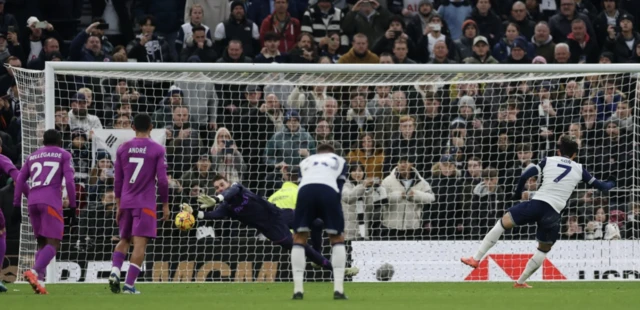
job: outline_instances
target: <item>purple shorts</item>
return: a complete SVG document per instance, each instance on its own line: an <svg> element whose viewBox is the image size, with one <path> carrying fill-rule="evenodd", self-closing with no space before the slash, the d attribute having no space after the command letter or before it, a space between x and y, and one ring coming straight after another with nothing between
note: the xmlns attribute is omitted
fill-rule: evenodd
<svg viewBox="0 0 640 310"><path fill-rule="evenodd" d="M130 239L134 236L152 238L156 238L157 234L157 223L156 212L152 210L143 208L143 209L138 208L136 209L120 209L119 227L120 239Z"/></svg>
<svg viewBox="0 0 640 310"><path fill-rule="evenodd" d="M36 204L34 205L29 205L28 210L30 221L36 238L42 237L47 238L61 240L63 239L64 229L64 221L62 213L62 209L55 208L46 204Z"/></svg>

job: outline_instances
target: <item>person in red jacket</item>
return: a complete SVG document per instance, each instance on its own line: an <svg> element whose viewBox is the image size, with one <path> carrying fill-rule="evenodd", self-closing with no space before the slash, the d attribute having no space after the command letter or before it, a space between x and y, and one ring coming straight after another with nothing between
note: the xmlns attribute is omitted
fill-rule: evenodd
<svg viewBox="0 0 640 310"><path fill-rule="evenodd" d="M280 40L279 51L282 53L287 53L296 46L296 40L300 34L301 25L299 20L288 13L288 0L274 0L274 12L263 20L260 29L260 40L261 46L264 46L264 38L267 32L274 32L280 36Z"/></svg>

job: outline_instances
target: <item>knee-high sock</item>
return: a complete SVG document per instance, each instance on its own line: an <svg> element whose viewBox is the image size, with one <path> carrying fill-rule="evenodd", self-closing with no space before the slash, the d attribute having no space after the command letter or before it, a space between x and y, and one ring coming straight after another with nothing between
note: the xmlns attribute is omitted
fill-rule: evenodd
<svg viewBox="0 0 640 310"><path fill-rule="evenodd" d="M114 252L112 256L112 270L111 272L116 274L119 278L120 274L120 271L122 267L124 261L127 255L121 252L115 251Z"/></svg>
<svg viewBox="0 0 640 310"><path fill-rule="evenodd" d="M484 238L477 252L473 257L477 260L481 260L484 256L498 241L505 230L500 219L496 224L487 234Z"/></svg>
<svg viewBox="0 0 640 310"><path fill-rule="evenodd" d="M535 254L531 257L526 266L524 271L521 275L517 282L519 284L523 284L543 263L546 257L547 253L537 249Z"/></svg>
<svg viewBox="0 0 640 310"><path fill-rule="evenodd" d="M333 270L333 267L330 261L323 256L322 255L322 254L318 252L307 244L307 245L304 246L305 253L308 258L312 261L323 268L324 269L329 270Z"/></svg>
<svg viewBox="0 0 640 310"><path fill-rule="evenodd" d="M0 235L0 270L2 270L4 259L6 252L6 233L2 233L4 234Z"/></svg>
<svg viewBox="0 0 640 310"><path fill-rule="evenodd" d="M291 253L293 254L293 250L295 247L297 245L303 248L304 254L313 262L320 266L324 269L329 270L333 270L331 262L323 256L312 247L307 244L294 244L292 238L289 238L277 244L286 249L292 251ZM305 262L306 264L306 258L303 256Z"/></svg>
<svg viewBox="0 0 640 310"><path fill-rule="evenodd" d="M45 274L43 273L38 273L38 280L40 281L44 281L45 277ZM35 257L35 261L37 261L41 253L41 252L39 249L36 253Z"/></svg>
<svg viewBox="0 0 640 310"><path fill-rule="evenodd" d="M343 286L345 270L346 262L346 251L344 243L337 243L332 245L332 253L331 258L333 267L334 287L334 291L344 293L344 286Z"/></svg>
<svg viewBox="0 0 640 310"><path fill-rule="evenodd" d="M132 263L130 265L126 276L125 285L130 286L128 287L133 287L137 278L140 273L140 267Z"/></svg>
<svg viewBox="0 0 640 310"><path fill-rule="evenodd" d="M48 244L38 251L37 258L33 267L33 269L37 272L39 276L45 274L46 268L50 262L56 255L56 248Z"/></svg>
<svg viewBox="0 0 640 310"><path fill-rule="evenodd" d="M299 244L294 244L291 253L291 262L294 284L294 293L303 292L303 287L304 273L306 264L305 253L305 245Z"/></svg>

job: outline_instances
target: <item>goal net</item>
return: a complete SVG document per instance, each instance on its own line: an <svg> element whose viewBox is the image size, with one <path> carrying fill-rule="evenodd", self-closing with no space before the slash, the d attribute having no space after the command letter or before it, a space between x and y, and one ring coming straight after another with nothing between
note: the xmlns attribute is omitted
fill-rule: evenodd
<svg viewBox="0 0 640 310"><path fill-rule="evenodd" d="M349 263L362 271L352 281L495 281L516 279L537 247L535 226L527 225L510 230L474 271L459 263L459 257L472 255L485 234L510 207L518 202L511 195L523 170L547 156L555 156L557 141L564 135L571 135L581 147L576 160L597 178L616 177L618 189L603 194L579 184L562 215L560 239L532 280L638 279L640 223L640 206L635 195L638 186L637 127L637 67L599 67L575 67L575 72L558 72L554 66L463 66L411 68L400 66L310 66L252 65L244 66L63 63L49 66L46 73L14 68L22 110L22 139L23 157L38 149L44 129L54 127L63 133L64 147L73 154L79 206L78 221L66 223L65 238L53 269L46 274L49 282L106 282L118 231L114 220L113 161L118 146L134 135L130 128L133 116L141 112L151 114L154 124L153 138L167 147L172 219L183 202L195 206L198 194L214 195L213 179L217 174L240 183L284 209L294 207L299 162L327 142L350 163L349 177L342 195ZM167 282L220 281L250 282L291 280L289 254L253 229L234 220L199 221L194 229L183 233L173 227L173 222L158 222L158 238L149 243L141 281ZM20 272L32 264L36 247L28 219L24 200L20 248ZM534 199L541 178L527 179L522 200ZM308 280L331 280L331 272L307 268ZM331 253L326 235L320 246L326 257Z"/></svg>

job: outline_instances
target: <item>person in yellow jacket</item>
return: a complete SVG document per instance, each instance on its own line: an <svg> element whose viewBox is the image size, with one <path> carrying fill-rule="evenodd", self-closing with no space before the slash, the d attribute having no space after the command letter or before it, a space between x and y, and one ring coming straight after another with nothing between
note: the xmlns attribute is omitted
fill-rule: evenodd
<svg viewBox="0 0 640 310"><path fill-rule="evenodd" d="M270 203L275 204L278 208L285 209L295 209L298 193L299 173L299 169L297 166L291 167L286 167L286 166L281 169L283 184L281 188L271 195L268 199ZM314 223L317 229L313 229L311 236L311 244L315 250L321 253L322 245L322 228L323 222L318 218Z"/></svg>
<svg viewBox="0 0 640 310"><path fill-rule="evenodd" d="M295 209L297 199L298 191L298 174L299 172L297 167L290 168L288 167L283 167L281 170L282 175L283 183L282 187L270 196L268 200L271 203L282 209Z"/></svg>

